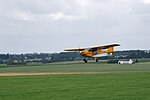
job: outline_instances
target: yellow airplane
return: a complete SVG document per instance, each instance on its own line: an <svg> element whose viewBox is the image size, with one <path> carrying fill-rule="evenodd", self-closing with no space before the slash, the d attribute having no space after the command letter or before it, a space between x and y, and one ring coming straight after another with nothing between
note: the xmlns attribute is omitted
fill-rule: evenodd
<svg viewBox="0 0 150 100"><path fill-rule="evenodd" d="M111 56L114 51L114 47L119 46L121 45L119 44L107 44L109 45L100 46L96 46L88 48L78 48L66 49L63 51L79 51L82 56L88 57L92 57L96 59L96 62L98 62L98 59L97 58L104 56ZM84 62L87 63L87 59L83 59Z"/></svg>

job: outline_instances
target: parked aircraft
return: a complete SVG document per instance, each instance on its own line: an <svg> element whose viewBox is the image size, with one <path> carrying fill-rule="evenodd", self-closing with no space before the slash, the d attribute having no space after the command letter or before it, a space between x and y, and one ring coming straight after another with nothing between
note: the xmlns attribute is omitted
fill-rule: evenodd
<svg viewBox="0 0 150 100"><path fill-rule="evenodd" d="M119 46L121 45L119 44L109 44L107 45L99 46L95 46L88 48L78 48L66 49L63 51L79 51L82 56L88 57L92 57L96 59L96 62L98 62L98 59L97 58L104 56L111 56L114 51L114 47ZM84 62L87 63L87 59L83 59Z"/></svg>
<svg viewBox="0 0 150 100"><path fill-rule="evenodd" d="M118 61L118 64L133 64L133 60L131 59L128 61Z"/></svg>

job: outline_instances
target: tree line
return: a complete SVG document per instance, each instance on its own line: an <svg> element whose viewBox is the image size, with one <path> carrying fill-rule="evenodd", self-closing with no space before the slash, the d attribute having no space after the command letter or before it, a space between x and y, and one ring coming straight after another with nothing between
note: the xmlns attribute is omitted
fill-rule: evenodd
<svg viewBox="0 0 150 100"><path fill-rule="evenodd" d="M36 63L50 63L54 62L71 61L75 61L82 60L86 57L81 56L79 52L61 52L59 53L35 53L19 54L0 54L0 64L11 64L9 65L15 64L13 65L19 64ZM101 57L100 59L104 60L107 59L129 59L146 58L150 58L150 50L129 50L127 51L118 51L114 52L112 56L110 57ZM92 57L91 59L93 59Z"/></svg>

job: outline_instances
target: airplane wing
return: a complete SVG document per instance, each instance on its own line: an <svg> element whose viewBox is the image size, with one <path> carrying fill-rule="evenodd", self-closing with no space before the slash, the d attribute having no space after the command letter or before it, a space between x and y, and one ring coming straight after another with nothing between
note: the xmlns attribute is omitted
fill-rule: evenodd
<svg viewBox="0 0 150 100"><path fill-rule="evenodd" d="M88 49L89 50L94 49L92 50L97 50L98 48L102 49L106 49L110 47L120 46L120 44L107 44L109 45L100 46L96 46L89 48L76 48L66 49L63 51L82 51Z"/></svg>
<svg viewBox="0 0 150 100"><path fill-rule="evenodd" d="M97 46L91 47L91 49L95 49L99 48L102 49L106 49L110 47L120 46L120 44L110 44L102 46Z"/></svg>
<svg viewBox="0 0 150 100"><path fill-rule="evenodd" d="M64 51L82 51L86 49L83 48L73 48L69 49L65 49Z"/></svg>

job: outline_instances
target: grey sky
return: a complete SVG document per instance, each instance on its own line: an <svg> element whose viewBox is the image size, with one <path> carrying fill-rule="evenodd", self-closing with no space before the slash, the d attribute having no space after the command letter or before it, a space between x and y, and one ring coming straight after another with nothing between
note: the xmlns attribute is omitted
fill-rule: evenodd
<svg viewBox="0 0 150 100"><path fill-rule="evenodd" d="M117 50L138 49L150 49L149 45L150 41L150 0L0 0L0 53L17 53L40 52L56 52L63 51L64 48L84 47L107 44L112 43L119 43L123 46L117 48Z"/></svg>

